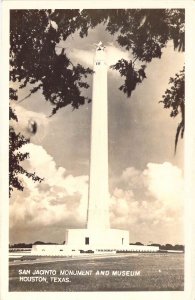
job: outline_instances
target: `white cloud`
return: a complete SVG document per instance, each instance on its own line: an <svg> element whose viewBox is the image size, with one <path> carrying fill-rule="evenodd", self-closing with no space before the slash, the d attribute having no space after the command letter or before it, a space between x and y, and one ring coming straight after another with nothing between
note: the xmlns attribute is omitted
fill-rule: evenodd
<svg viewBox="0 0 195 300"><path fill-rule="evenodd" d="M124 59L128 60L130 59L129 52L125 51L123 51L123 50L112 45L110 45L106 47L107 55L107 61L109 66L114 64L119 60L123 58Z"/></svg>
<svg viewBox="0 0 195 300"><path fill-rule="evenodd" d="M95 53L95 47L88 51L87 50L75 49L72 50L69 55L76 63L80 63L84 64L84 65L92 68L93 66L93 61ZM108 67L114 64L119 60L123 58L127 60L130 59L129 54L128 52L124 51L121 49L116 47L111 44L105 47L106 51L105 49L106 53ZM113 71L109 69L109 71L113 72L115 71Z"/></svg>
<svg viewBox="0 0 195 300"><path fill-rule="evenodd" d="M155 164L149 163L146 170L143 173L145 179L145 183L148 188L148 190L157 200L162 202L170 208L177 208L181 206L183 201L183 183L182 174L181 170L177 167L172 165L171 163L166 162L162 164Z"/></svg>
<svg viewBox="0 0 195 300"><path fill-rule="evenodd" d="M88 176L79 176L75 177L67 173L65 169L61 167L57 167L52 157L44 150L42 146L38 146L33 144L26 144L23 148L23 152L30 152L30 157L28 169L30 172L34 172L44 179L43 183L34 182L30 179L23 176L23 180L25 187L24 192L14 191L10 208L10 226L14 228L24 226L31 228L34 226L42 226L62 224L68 226L80 226L84 224L86 215L86 211L88 187Z"/></svg>
<svg viewBox="0 0 195 300"><path fill-rule="evenodd" d="M141 171L131 167L124 170L118 180L110 197L110 216L112 228L122 228L130 231L130 241L140 241L146 243L149 241L177 243L182 241L182 235L183 195L183 181L180 169L170 163L166 162L162 164L149 163L145 170ZM40 184L25 177L23 179L25 186L24 192L14 191L10 207L10 222L11 230L20 232L21 228L29 228L29 232L34 228L47 228L51 226L56 226L59 228L83 227L86 221L86 217L88 196L88 176L74 176L70 174L62 167L57 167L53 157L48 154L43 147L32 144L27 144L22 149L30 153L30 159L28 168L30 172L35 172L45 180Z"/></svg>
<svg viewBox="0 0 195 300"><path fill-rule="evenodd" d="M122 188L116 187L113 192L111 199L111 223L113 228L116 227L127 229L133 234L135 242L137 240L143 241L146 243L150 240L158 242L168 242L175 243L183 240L183 203L184 199L183 190L183 182L181 170L177 167L172 165L171 163L166 162L162 164L149 163L146 169L142 172L131 167L126 169L118 180L118 184Z"/></svg>

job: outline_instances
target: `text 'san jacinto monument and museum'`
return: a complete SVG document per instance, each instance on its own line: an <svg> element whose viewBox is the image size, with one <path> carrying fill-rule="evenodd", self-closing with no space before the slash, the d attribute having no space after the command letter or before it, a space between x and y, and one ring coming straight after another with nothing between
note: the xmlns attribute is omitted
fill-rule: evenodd
<svg viewBox="0 0 195 300"><path fill-rule="evenodd" d="M129 245L129 232L124 230L110 228L109 213L109 195L108 172L108 134L107 91L107 72L106 55L101 41L97 46L94 61L93 87L92 98L91 138L90 172L90 177L87 216L87 229L67 229L65 235L65 245L37 245L32 247L32 252L42 255L51 254L55 255L64 254L72 252L86 251L103 252L120 250L121 251L149 251L153 252L158 251L159 247Z"/></svg>

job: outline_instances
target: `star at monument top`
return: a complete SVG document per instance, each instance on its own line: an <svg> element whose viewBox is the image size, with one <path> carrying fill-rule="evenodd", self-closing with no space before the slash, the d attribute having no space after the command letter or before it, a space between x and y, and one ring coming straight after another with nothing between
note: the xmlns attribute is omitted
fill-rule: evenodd
<svg viewBox="0 0 195 300"><path fill-rule="evenodd" d="M100 50L104 50L105 46L102 45L104 44L100 41L98 44L94 44L98 47L95 49L99 51Z"/></svg>

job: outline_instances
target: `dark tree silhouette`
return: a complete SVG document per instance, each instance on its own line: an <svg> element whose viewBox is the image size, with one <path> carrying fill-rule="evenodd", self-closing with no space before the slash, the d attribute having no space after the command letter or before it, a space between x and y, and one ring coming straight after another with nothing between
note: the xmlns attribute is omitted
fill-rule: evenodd
<svg viewBox="0 0 195 300"><path fill-rule="evenodd" d="M87 82L83 80L93 71L80 65L74 66L68 57L66 49L62 49L60 56L56 54L56 47L61 40L66 40L69 36L77 31L82 38L88 35L88 30L95 27L101 23L105 23L105 30L111 34L116 36L117 41L120 46L131 52L134 61L119 60L113 68L119 71L125 80L124 85L119 88L129 97L137 84L141 82L146 76L145 70L146 66L142 64L141 68L135 66L135 61L145 63L151 62L153 58L160 58L162 54L162 49L167 45L168 41L173 40L174 44L174 48L180 51L184 51L184 10L180 9L140 9L130 10L124 9L108 10L104 10L12 10L10 18L10 80L21 82L20 88L24 87L28 84L32 84L31 94L41 89L46 100L51 102L54 105L53 114L60 108L69 104L76 108L90 100L81 95L81 88L88 88Z"/></svg>
<svg viewBox="0 0 195 300"><path fill-rule="evenodd" d="M119 71L125 82L118 88L129 97L130 97L136 86L146 78L146 65L151 62L153 58L161 58L162 50L171 39L175 50L184 51L184 9L119 9L79 10L75 9L63 10L57 10L43 9L41 10L10 10L10 81L18 83L20 89L30 86L30 93L26 98L40 89L45 99L53 105L52 115L56 113L60 108L70 105L75 109L77 109L86 102L92 101L82 94L82 89L87 89L89 86L86 79L93 71L88 68L84 68L81 64L74 65L71 61L65 48L61 49L61 53L57 55L56 50L61 40L65 41L68 37L76 32L83 38L88 35L89 29L93 29L99 24L103 23L106 31L115 36L119 45L129 51L133 59L129 61L123 59L118 61L112 68ZM22 155L14 156L17 150L24 144L28 142L20 135L15 134L12 127L10 130L10 157L11 167L10 191L15 187L22 190L22 184L17 178L17 174L22 172L34 180L38 180L35 174L31 174L20 168L20 161L27 159L28 155ZM176 145L179 135L183 136L184 128L184 115L182 115L182 121L178 128L176 135ZM184 97L182 105L182 100L175 97L173 102L178 103L179 112L184 113ZM17 101L17 91L10 88L10 100ZM168 92L166 92L167 97L163 98L165 107L172 107L172 103L168 106L167 102ZM15 118L13 111L10 109L10 117ZM169 97L174 96L169 93ZM184 76L180 79L185 80Z"/></svg>
<svg viewBox="0 0 195 300"><path fill-rule="evenodd" d="M171 77L168 83L172 86L170 88L166 90L164 95L163 96L163 100L159 102L161 102L164 104L164 108L169 109L170 107L171 111L170 116L174 118L175 117L179 114L181 114L181 120L179 124L178 125L175 138L175 152L176 152L178 141L180 135L182 139L183 138L185 126L185 94L185 83L184 85L185 79L185 68L183 68L179 73L175 74L175 77Z"/></svg>
<svg viewBox="0 0 195 300"><path fill-rule="evenodd" d="M144 65L140 66L142 67L136 70L133 65L132 61L128 62L128 61L124 59L120 59L115 65L111 66L112 69L119 70L120 73L122 77L126 77L125 78L124 84L119 87L119 89L125 93L129 97L130 97L133 90L135 90L137 84L142 82L145 77L146 79L146 75L145 70L146 66Z"/></svg>
<svg viewBox="0 0 195 300"><path fill-rule="evenodd" d="M81 88L89 88L88 84L83 79L93 72L89 68L85 68L80 65L73 65L63 49L60 55L56 54L55 48L61 39L65 39L71 34L75 32L78 26L74 21L74 18L78 18L79 14L79 10L63 10L63 17L59 21L59 31L52 26L52 21L56 20L58 15L50 10L12 10L10 18L10 64L11 68L10 73L10 81L21 83L19 88L24 88L28 84L32 86L29 96L37 91L41 89L46 100L53 104L54 108L51 114L55 114L58 109L70 104L75 109L84 104L86 100L91 100L81 95ZM64 27L63 32L61 29L62 23Z"/></svg>

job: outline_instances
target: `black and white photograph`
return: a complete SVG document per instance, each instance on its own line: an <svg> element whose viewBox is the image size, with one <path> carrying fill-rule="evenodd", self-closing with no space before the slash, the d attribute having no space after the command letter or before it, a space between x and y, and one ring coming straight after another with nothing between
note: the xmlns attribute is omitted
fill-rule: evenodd
<svg viewBox="0 0 195 300"><path fill-rule="evenodd" d="M64 8L10 9L9 14L9 219L9 292L129 292L184 291L185 238L184 155L185 125L185 8L103 8Z"/></svg>

